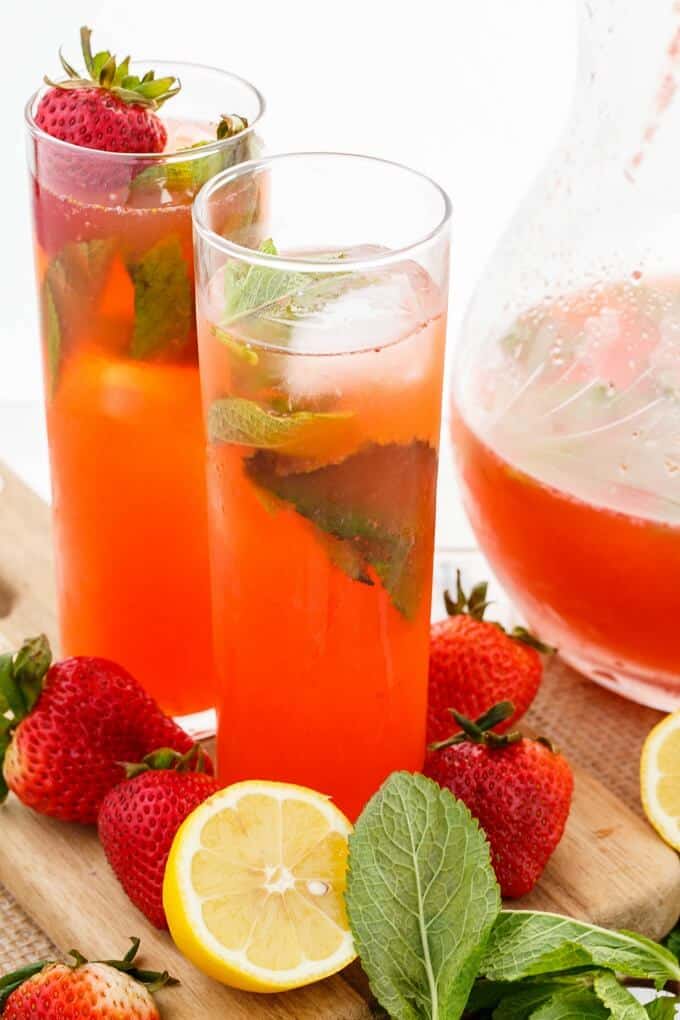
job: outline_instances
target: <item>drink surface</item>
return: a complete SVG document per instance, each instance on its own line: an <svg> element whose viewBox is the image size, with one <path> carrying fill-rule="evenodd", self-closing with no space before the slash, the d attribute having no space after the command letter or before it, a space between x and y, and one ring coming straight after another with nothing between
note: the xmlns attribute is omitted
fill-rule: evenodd
<svg viewBox="0 0 680 1020"><path fill-rule="evenodd" d="M102 153L52 153L49 143L37 142L33 187L36 258L41 302L47 414L53 490L57 579L63 654L97 654L119 661L135 675L167 711L180 716L211 707L213 695L203 433L193 297L193 260L190 204L201 174L212 172L212 165L173 165L168 169L150 160L148 166L102 158ZM207 126L169 123L169 148L192 144L209 136Z"/></svg>
<svg viewBox="0 0 680 1020"><path fill-rule="evenodd" d="M348 272L272 282L273 301L253 310L240 287L246 269L228 266L211 280L199 309L201 372L209 435L209 509L218 683L218 763L224 783L257 775L309 785L333 796L343 810L354 816L393 768L419 769L423 757L435 495L444 339L443 299L428 275L412 262L373 272Z"/></svg>
<svg viewBox="0 0 680 1020"><path fill-rule="evenodd" d="M658 704L676 704L680 694L680 640L673 622L680 610L680 308L680 281L669 279L646 285L632 282L575 296L546 308L533 310L515 323L485 362L458 388L453 428L466 505L481 543L499 577L547 641L557 644L568 658L606 683Z"/></svg>

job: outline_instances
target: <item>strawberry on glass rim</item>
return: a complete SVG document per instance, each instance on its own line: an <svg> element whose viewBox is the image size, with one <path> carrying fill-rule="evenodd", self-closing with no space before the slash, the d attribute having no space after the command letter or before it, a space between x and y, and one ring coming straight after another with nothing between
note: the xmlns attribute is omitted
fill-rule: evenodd
<svg viewBox="0 0 680 1020"><path fill-rule="evenodd" d="M53 137L77 145L102 151L129 153L161 153L167 141L167 129L156 113L164 102L179 92L181 87L179 80L171 76L156 79L154 70L149 70L142 77L129 73L130 56L119 62L107 49L93 55L91 48L91 30L84 26L80 31L82 53L87 73L81 75L59 54L67 78L56 82L45 76L45 83L51 87L40 99L35 116L35 123Z"/></svg>

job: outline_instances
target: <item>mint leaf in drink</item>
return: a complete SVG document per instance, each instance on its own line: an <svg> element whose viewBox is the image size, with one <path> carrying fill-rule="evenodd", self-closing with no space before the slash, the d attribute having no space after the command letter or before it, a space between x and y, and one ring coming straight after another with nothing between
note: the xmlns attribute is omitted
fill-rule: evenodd
<svg viewBox="0 0 680 1020"><path fill-rule="evenodd" d="M621 985L612 971L603 971L594 975L593 988L595 993L601 1002L611 1014L611 1020L647 1020L646 1012L643 1006L628 989Z"/></svg>
<svg viewBox="0 0 680 1020"><path fill-rule="evenodd" d="M490 862L488 843L464 804L423 776L399 772L392 775L365 808L350 839L349 867L346 903L353 936L374 995L393 1020L454 1020L462 1014L493 924L500 908L499 890Z"/></svg>
<svg viewBox="0 0 680 1020"><path fill-rule="evenodd" d="M317 412L303 411L280 414L262 407L253 401L238 397L226 397L214 401L208 410L208 432L211 440L255 447L264 450L278 450L293 456L297 455L304 456L306 442L310 449L316 441L322 443L332 438L334 432L341 436L347 432L348 423L353 417L350 412Z"/></svg>
<svg viewBox="0 0 680 1020"><path fill-rule="evenodd" d="M245 317L256 313L287 298L291 297L307 283L307 276L303 273L280 270L264 266L248 265L234 261L226 265L224 273L224 291L225 301L223 317L220 326L226 327ZM259 251L265 254L274 256L278 254L276 246L270 238L261 243Z"/></svg>
<svg viewBox="0 0 680 1020"><path fill-rule="evenodd" d="M114 242L102 239L83 242L68 242L48 265L41 291L40 304L42 331L45 347L49 390L53 393L57 383L61 359L65 351L81 330L88 327L93 311L94 305L102 290L113 254Z"/></svg>
<svg viewBox="0 0 680 1020"><path fill-rule="evenodd" d="M213 326L211 329L212 334L226 347L234 359L246 365L255 366L259 363L259 355L250 345L235 338L220 328Z"/></svg>
<svg viewBox="0 0 680 1020"><path fill-rule="evenodd" d="M437 453L429 444L419 441L408 444L367 444L339 462L309 469L305 463L296 473L294 460L271 451L260 450L244 461L245 474L258 486L294 508L325 534L350 545L353 563L359 557L364 566L360 574L370 578L371 570L382 583L395 607L408 619L414 616L430 583L431 557L431 527L435 496Z"/></svg>
<svg viewBox="0 0 680 1020"><path fill-rule="evenodd" d="M135 320L130 353L133 358L143 359L152 356L170 345L181 346L187 341L191 333L194 319L191 282L179 239L173 235L158 242L144 254L140 260L129 267L135 290Z"/></svg>
<svg viewBox="0 0 680 1020"><path fill-rule="evenodd" d="M252 136L248 135L228 146L223 146L202 156L196 151L214 145L216 141L234 138L247 130L248 122L246 118L235 115L224 115L218 124L215 140L205 139L177 151L176 155L186 151L187 159L162 159L148 166L134 177L131 186L133 193L149 187L162 187L171 192L186 192L194 194L210 179L231 166L255 158L252 152Z"/></svg>
<svg viewBox="0 0 680 1020"><path fill-rule="evenodd" d="M480 975L492 980L515 981L529 977L566 971L576 968L607 968L627 976L653 980L660 989L668 980L680 980L680 964L668 949L636 933L611 931L555 914L524 911L503 911L494 927L480 970Z"/></svg>
<svg viewBox="0 0 680 1020"><path fill-rule="evenodd" d="M42 325L42 332L45 348L49 392L53 393L57 382L60 364L62 340L60 320L49 279L45 279L42 287L40 305Z"/></svg>

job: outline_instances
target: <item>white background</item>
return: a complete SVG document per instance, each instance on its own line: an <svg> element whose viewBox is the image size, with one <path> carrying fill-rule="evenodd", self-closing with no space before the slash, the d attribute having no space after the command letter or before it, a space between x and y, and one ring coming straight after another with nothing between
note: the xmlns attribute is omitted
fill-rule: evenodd
<svg viewBox="0 0 680 1020"><path fill-rule="evenodd" d="M450 343L454 343L461 314L494 243L561 133L568 109L575 72L579 0L257 0L147 3L135 0L0 0L0 37L3 43L3 85L0 96L3 142L0 160L0 454L41 491L46 491L46 466L40 409L41 389L24 152L23 104L45 73L58 73L57 49L62 44L69 59L80 67L78 29L82 23L93 27L95 46L134 56L180 59L226 67L255 82L268 99L268 115L264 131L269 150L326 149L366 152L405 162L437 178L450 194L454 205Z"/></svg>

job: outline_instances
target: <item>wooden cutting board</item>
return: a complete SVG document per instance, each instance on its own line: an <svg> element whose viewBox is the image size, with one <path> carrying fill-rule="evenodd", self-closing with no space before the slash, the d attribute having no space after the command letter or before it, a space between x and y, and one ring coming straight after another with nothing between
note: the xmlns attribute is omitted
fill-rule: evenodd
<svg viewBox="0 0 680 1020"><path fill-rule="evenodd" d="M0 880L62 951L77 945L93 956L108 956L122 948L129 935L141 936L145 965L167 968L181 979L181 987L162 993L163 1012L167 1020L185 1020L196 1015L208 1020L228 1018L367 1020L371 1012L357 989L363 985L355 969L298 992L262 997L225 989L198 973L174 948L167 934L157 933L129 903L105 862L94 832L78 827L61 825L33 814L11 797L0 811ZM535 891L515 906L561 912L606 926L633 928L655 938L667 933L680 915L680 858L659 840L648 825L587 772L577 769L574 801L565 836ZM49 511L44 503L0 463L0 647L15 648L24 637L44 630L56 646L53 579L49 544Z"/></svg>

